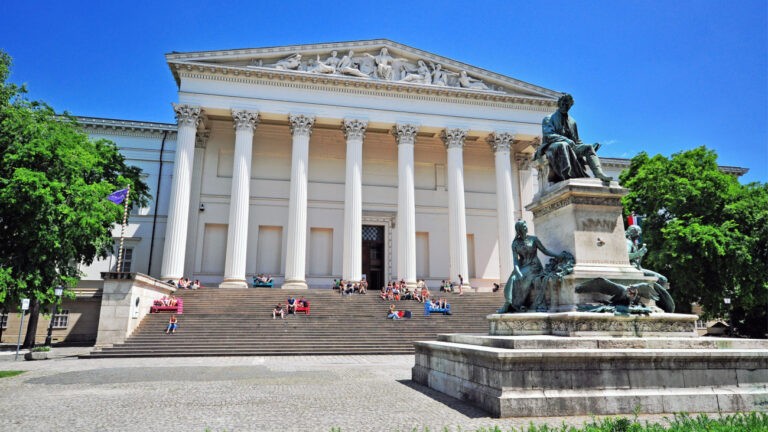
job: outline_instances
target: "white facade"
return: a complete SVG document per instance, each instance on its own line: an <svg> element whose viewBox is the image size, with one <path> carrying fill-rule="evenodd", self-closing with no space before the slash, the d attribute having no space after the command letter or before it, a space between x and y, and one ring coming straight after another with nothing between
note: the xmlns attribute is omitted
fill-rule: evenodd
<svg viewBox="0 0 768 432"><path fill-rule="evenodd" d="M246 287L255 273L271 274L279 287L327 287L337 278L357 279L378 274L383 281L399 277L411 283L423 278L433 287L443 278L457 282L460 273L467 284L484 289L507 277L512 265L509 250L515 219L533 220L525 208L538 188L535 169L529 160L541 138L541 118L554 111L559 93L386 40L208 52L176 53L165 56L179 87L176 125L81 118L91 135L115 140L130 163L142 167L158 204L131 214L126 246L133 248L132 269L161 279L199 278L205 286ZM352 48L351 71L319 72L320 64L306 59L324 59L322 65L335 64L331 50L346 54ZM87 268L83 284L96 284L100 271L114 270L113 258ZM620 162L603 165L609 176L626 164ZM165 138L160 176L160 148Z"/></svg>

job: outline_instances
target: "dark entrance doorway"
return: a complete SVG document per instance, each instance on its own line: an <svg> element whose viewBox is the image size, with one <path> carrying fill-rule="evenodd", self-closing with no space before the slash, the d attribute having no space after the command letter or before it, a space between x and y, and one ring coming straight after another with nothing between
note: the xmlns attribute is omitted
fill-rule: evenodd
<svg viewBox="0 0 768 432"><path fill-rule="evenodd" d="M384 285L385 266L384 247L384 226L363 225L362 230L362 274L366 276L368 283L369 290L380 290Z"/></svg>

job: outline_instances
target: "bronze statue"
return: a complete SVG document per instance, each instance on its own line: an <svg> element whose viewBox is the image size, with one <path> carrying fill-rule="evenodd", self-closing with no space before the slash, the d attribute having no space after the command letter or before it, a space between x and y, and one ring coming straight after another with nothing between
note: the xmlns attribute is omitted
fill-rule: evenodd
<svg viewBox="0 0 768 432"><path fill-rule="evenodd" d="M539 279L546 274L538 256L539 251L548 256L555 258L560 258L566 261L566 254L570 259L571 263L570 267L572 271L572 257L566 251L558 255L546 249L538 238L527 234L528 230L526 222L521 220L515 224L516 236L511 245L515 264L514 270L507 280L504 289L505 303L498 311L498 313L525 312L528 308L540 310L544 307L543 284L537 288L537 294L531 306L528 298L536 284L543 282ZM549 282L544 279L543 283L547 284Z"/></svg>
<svg viewBox="0 0 768 432"><path fill-rule="evenodd" d="M602 171L599 158L596 153L601 144L584 144L579 138L576 121L567 114L574 103L573 97L566 93L561 96L558 101L558 110L550 115L544 118L542 124L543 142L534 155L534 160L539 160L542 156L546 155L550 169L548 178L550 182L554 183L573 178L583 178L588 177L585 166L589 166L595 176L607 184L611 181L612 177L606 176Z"/></svg>
<svg viewBox="0 0 768 432"><path fill-rule="evenodd" d="M652 276L657 278L657 283L663 286L668 286L668 279L659 273L646 269L642 268L641 263L642 259L647 252L646 244L643 244L638 248L638 240L642 233L641 227L637 225L631 225L625 232L625 236L627 240L627 246L630 262L634 267L643 272L644 276Z"/></svg>
<svg viewBox="0 0 768 432"><path fill-rule="evenodd" d="M575 293L598 293L611 296L610 300L604 303L610 306L626 308L640 304L640 297L648 298L655 301L657 306L664 311L669 313L674 312L675 305L673 300L667 291L657 283L648 283L644 282L630 285L624 285L616 283L602 277L598 277L576 286Z"/></svg>

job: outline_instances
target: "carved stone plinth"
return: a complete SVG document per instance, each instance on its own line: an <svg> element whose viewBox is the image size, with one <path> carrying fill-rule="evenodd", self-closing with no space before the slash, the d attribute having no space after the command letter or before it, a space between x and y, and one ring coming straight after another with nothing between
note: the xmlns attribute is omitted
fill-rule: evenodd
<svg viewBox="0 0 768 432"><path fill-rule="evenodd" d="M441 335L437 341L415 343L415 365L412 370L413 381L481 408L498 417L560 416L644 413L764 411L768 409L768 341L762 340L691 338L651 338L524 336Z"/></svg>
<svg viewBox="0 0 768 432"><path fill-rule="evenodd" d="M600 336L623 337L697 337L695 326L697 315L660 313L644 316L640 315L622 316L617 316L607 313L573 312L563 313L537 313L493 314L488 316L491 336L508 336L547 335L577 337L595 337Z"/></svg>
<svg viewBox="0 0 768 432"><path fill-rule="evenodd" d="M605 187L598 178L579 178L560 182L535 195L533 201L525 207L533 213L535 234L548 249L556 253L564 250L573 254L576 262L573 273L565 277L560 287L547 295L550 312L575 311L578 304L592 302L602 295L576 295L573 288L580 283L598 277L603 277L622 284L652 281L629 263L623 224L621 198L629 192L614 182Z"/></svg>

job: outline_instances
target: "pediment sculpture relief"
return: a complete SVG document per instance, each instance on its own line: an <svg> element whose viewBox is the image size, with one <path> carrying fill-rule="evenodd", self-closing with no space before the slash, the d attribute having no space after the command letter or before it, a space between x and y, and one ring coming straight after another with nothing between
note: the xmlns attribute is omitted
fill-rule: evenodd
<svg viewBox="0 0 768 432"><path fill-rule="evenodd" d="M447 70L443 65L422 59L413 60L405 58L393 57L385 47L375 54L367 53L356 53L351 50L341 56L337 50L332 51L326 56L317 53L314 58L297 53L276 60L262 59L253 59L247 67L271 68L279 70L288 70L318 74L350 76L374 80L412 83L448 87L454 87L479 90L504 91L500 88L495 88L479 79L471 76L464 70Z"/></svg>

